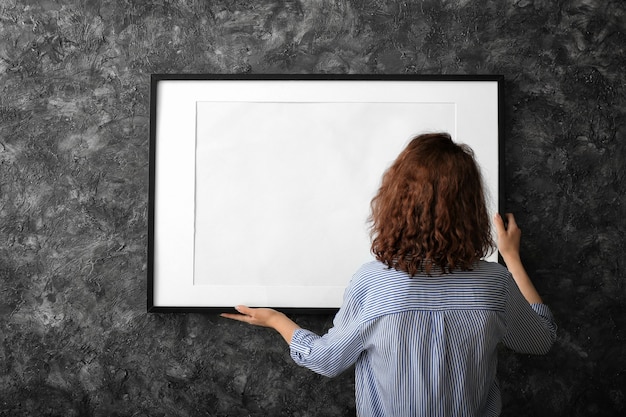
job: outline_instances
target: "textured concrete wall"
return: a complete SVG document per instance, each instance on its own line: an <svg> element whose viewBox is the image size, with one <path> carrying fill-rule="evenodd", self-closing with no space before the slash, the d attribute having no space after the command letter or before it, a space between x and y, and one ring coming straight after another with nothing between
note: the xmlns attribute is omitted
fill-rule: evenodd
<svg viewBox="0 0 626 417"><path fill-rule="evenodd" d="M146 314L146 263L148 194L149 73L382 73L505 74L507 91L506 180L508 209L515 212L524 231L523 255L537 286L560 323L558 341L549 355L537 358L501 351L500 373L506 416L614 416L626 413L626 278L624 274L626 120L626 14L622 0L408 1L259 0L215 1L187 0L0 0L0 416L354 416L354 381L350 372L331 380L294 366L279 335L204 314ZM320 332L329 327L331 316L298 316L299 324Z"/></svg>

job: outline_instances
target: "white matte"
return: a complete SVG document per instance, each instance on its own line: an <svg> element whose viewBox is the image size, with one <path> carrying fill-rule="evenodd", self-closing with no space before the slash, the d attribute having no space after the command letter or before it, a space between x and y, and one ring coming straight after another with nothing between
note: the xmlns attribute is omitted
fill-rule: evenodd
<svg viewBox="0 0 626 417"><path fill-rule="evenodd" d="M278 286L286 283L304 286L335 285L345 286L353 273L363 263L372 260L366 220L369 214L369 204L379 185L382 174L413 136L424 131L454 131L455 109L454 104L396 103L315 103L199 102L197 108L195 267L194 284L251 285Z"/></svg>

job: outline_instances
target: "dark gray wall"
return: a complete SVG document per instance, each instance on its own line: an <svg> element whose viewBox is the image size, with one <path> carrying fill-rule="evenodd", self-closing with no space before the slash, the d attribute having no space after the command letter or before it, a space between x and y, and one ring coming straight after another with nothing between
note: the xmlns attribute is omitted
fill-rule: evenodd
<svg viewBox="0 0 626 417"><path fill-rule="evenodd" d="M623 1L585 0L314 1L86 0L0 0L0 416L354 416L352 372L331 380L294 366L280 337L266 329L250 328L209 315L183 314L166 315L146 314L149 110L149 73L333 73L504 74L506 78L506 202L523 229L523 256L540 292L553 310L560 326L558 341L547 357L532 357L501 351L500 373L506 416L608 416L624 414L626 381L624 244L625 222L626 100L624 88L625 72L626 18ZM297 322L318 332L330 327L331 316L296 316Z"/></svg>

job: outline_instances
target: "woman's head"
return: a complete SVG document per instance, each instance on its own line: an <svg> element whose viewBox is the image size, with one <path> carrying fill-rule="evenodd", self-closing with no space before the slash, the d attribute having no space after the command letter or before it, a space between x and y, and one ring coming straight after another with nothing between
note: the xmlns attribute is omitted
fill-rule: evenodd
<svg viewBox="0 0 626 417"><path fill-rule="evenodd" d="M433 267L439 267L443 273L456 269L471 269L474 263L489 253L493 246L489 216L487 212L481 174L472 151L468 146L455 144L447 133L430 133L416 136L400 154L383 176L381 187L371 203L371 218L372 251L378 260L393 268L405 271L412 275L422 271L430 274Z"/></svg>

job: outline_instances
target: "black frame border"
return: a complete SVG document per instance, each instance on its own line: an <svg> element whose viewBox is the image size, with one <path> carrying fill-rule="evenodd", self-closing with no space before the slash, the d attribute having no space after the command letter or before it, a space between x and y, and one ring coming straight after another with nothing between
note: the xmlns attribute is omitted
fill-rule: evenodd
<svg viewBox="0 0 626 417"><path fill-rule="evenodd" d="M147 312L152 313L212 313L231 312L235 311L233 307L199 307L154 306L154 262L155 228L156 153L158 148L156 138L156 119L158 103L158 81L170 81L174 80L187 81L193 80L276 81L309 81L314 80L331 81L470 81L497 82L498 92L498 211L504 214L505 202L505 181L506 177L504 137L505 131L504 76L493 74L478 74L474 75L454 74L365 74L358 75L346 74L183 74L179 73L173 74L151 74L150 85L149 176L148 246L147 283ZM333 308L291 308L272 307L288 314L334 314L339 309Z"/></svg>

